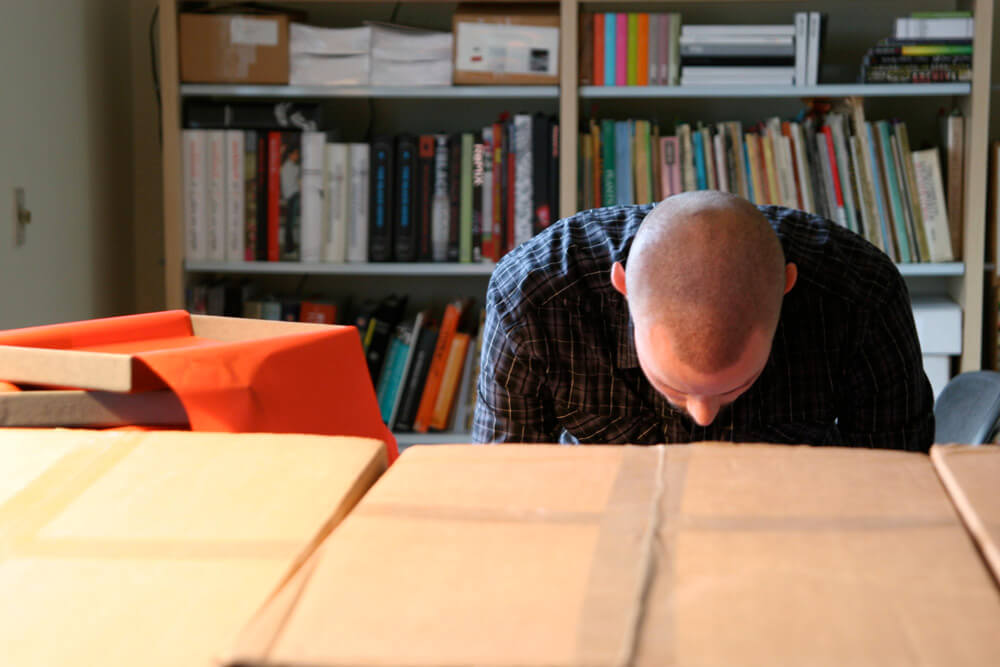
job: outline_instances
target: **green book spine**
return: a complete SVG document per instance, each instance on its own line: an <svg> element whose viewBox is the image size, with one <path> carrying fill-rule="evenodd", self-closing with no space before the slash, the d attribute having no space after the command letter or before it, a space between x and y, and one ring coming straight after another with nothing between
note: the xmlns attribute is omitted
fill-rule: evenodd
<svg viewBox="0 0 1000 667"><path fill-rule="evenodd" d="M602 206L612 206L616 200L615 146L615 125L613 120L606 119L601 121L601 150L602 172Z"/></svg>
<svg viewBox="0 0 1000 667"><path fill-rule="evenodd" d="M459 261L465 263L472 263L472 169L473 137L472 133L463 133L461 137L462 143L461 158L460 215L459 242Z"/></svg>
<svg viewBox="0 0 1000 667"><path fill-rule="evenodd" d="M627 23L627 85L632 86L637 85L637 66L638 44L638 13L629 13Z"/></svg>
<svg viewBox="0 0 1000 667"><path fill-rule="evenodd" d="M882 159L885 170L885 176L896 233L899 244L901 262L912 262L914 256L910 247L910 241L904 216L897 172L895 165L887 121L877 121L876 126L878 133Z"/></svg>
<svg viewBox="0 0 1000 667"><path fill-rule="evenodd" d="M400 338L395 337L391 340L385 364L380 375L377 390L377 400L383 422L388 423L401 379L402 369L409 346L403 343Z"/></svg>

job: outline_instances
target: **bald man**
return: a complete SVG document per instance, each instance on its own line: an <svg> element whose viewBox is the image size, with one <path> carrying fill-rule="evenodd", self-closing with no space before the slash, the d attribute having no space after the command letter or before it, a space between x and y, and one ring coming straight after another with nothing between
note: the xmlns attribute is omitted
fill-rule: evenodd
<svg viewBox="0 0 1000 667"><path fill-rule="evenodd" d="M623 206L586 211L560 221L505 256L490 279L473 439L479 442L654 443L714 440L873 447L928 451L934 431L932 390L924 373L906 285L892 261L863 238L826 219L782 207L757 207L738 197L712 190L675 195L655 205Z"/></svg>

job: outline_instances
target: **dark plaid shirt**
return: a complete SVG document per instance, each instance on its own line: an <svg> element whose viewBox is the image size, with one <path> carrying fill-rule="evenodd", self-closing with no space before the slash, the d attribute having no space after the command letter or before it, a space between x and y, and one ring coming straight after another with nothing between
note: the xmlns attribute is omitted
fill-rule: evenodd
<svg viewBox="0 0 1000 667"><path fill-rule="evenodd" d="M708 426L701 428L653 389L638 366L627 302L610 284L612 262L626 262L634 233L653 205L613 207L586 211L561 221L505 256L490 280L473 438L477 442L652 443L718 440L874 447L927 451L933 439L933 394L924 372L906 284L889 258L859 236L823 218L780 207L760 207L780 237L787 261L798 265L798 282L785 297L769 360L759 379Z"/></svg>

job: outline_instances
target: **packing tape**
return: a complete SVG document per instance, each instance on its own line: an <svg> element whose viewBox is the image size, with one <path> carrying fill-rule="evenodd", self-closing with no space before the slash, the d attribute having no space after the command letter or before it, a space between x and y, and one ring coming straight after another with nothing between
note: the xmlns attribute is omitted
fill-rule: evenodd
<svg viewBox="0 0 1000 667"><path fill-rule="evenodd" d="M9 559L21 548L33 540L38 532L100 478L132 452L140 442L140 434L122 433L118 437L110 438L107 433L88 442L81 443L62 457L0 506L0 561Z"/></svg>

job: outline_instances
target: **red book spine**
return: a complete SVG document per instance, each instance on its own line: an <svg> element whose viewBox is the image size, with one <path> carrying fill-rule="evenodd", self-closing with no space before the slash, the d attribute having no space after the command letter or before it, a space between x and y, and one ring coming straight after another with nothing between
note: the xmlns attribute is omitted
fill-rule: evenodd
<svg viewBox="0 0 1000 667"><path fill-rule="evenodd" d="M832 132L829 126L824 126L822 130L826 139L830 167L835 193L837 206L842 209L844 202L839 173L837 168L836 155L833 142Z"/></svg>
<svg viewBox="0 0 1000 667"><path fill-rule="evenodd" d="M269 142L268 151L268 224L267 228L268 234L268 261L278 261L280 257L279 232L280 198L281 135L280 131L270 131L268 137Z"/></svg>
<svg viewBox="0 0 1000 667"><path fill-rule="evenodd" d="M504 245L503 224L502 212L504 208L501 170L503 163L503 139L504 125L500 123L493 123L493 130L493 176L493 194L492 201L493 211L492 222L493 254L489 257L494 261L498 261L505 251Z"/></svg>
<svg viewBox="0 0 1000 667"><path fill-rule="evenodd" d="M593 57L593 84L597 86L605 85L604 77L605 63L604 53L605 49L605 17L604 13L598 12L594 14L594 23L593 36L594 40Z"/></svg>

